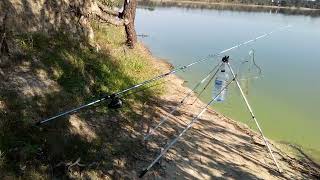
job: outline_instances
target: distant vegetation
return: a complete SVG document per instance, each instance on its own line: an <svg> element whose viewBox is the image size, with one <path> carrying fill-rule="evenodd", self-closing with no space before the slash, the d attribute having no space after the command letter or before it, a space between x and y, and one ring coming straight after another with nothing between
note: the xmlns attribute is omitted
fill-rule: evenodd
<svg viewBox="0 0 320 180"><path fill-rule="evenodd" d="M320 0L273 0L275 1L269 0L209 0L209 2L216 2L235 3L249 4L260 5L277 6L294 7L302 7L307 8L320 9Z"/></svg>
<svg viewBox="0 0 320 180"><path fill-rule="evenodd" d="M294 7L299 8L304 7L302 8L320 9L320 0L273 0L275 1L269 0L173 0L177 2L180 1L188 1L201 2L216 3L220 3L239 4L254 5L271 6L290 7Z"/></svg>
<svg viewBox="0 0 320 180"><path fill-rule="evenodd" d="M150 10L154 10L157 6L166 7L180 7L190 9L196 8L197 9L208 9L233 11L256 12L265 12L270 13L292 15L303 15L307 16L316 17L320 16L320 9L315 9L301 8L293 6L289 6L288 4L276 5L276 3L272 4L268 1L262 1L263 0L255 1L249 0L237 1L233 1L203 0L167 0L163 1L157 0L140 0L139 5ZM263 5L262 2L266 2ZM269 4L266 3L269 2Z"/></svg>

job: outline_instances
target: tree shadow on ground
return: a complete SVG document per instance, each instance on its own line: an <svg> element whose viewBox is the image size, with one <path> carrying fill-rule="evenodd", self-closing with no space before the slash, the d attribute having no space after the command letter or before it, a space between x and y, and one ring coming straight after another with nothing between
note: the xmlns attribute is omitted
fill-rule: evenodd
<svg viewBox="0 0 320 180"><path fill-rule="evenodd" d="M282 179L292 179L297 178L296 173L297 170L301 172L301 178L305 179L312 178L316 179L318 176L316 171L310 174L313 170L312 168L307 171L292 168L286 169L284 174L280 174L277 170L271 159L265 146L258 146L252 142L252 137L245 133L233 132L232 128L225 127L218 123L213 119L207 119L207 117L202 117L196 125L197 127L190 130L184 135L182 140L178 141L174 147L169 151L168 156L164 158L168 163L163 166L155 166L156 171L163 171L163 168L175 169L176 173L176 177L182 177L186 179L193 179L197 176L197 179L225 179L229 178L240 179L261 179L259 175L253 167L260 167L261 173L270 174L273 178ZM173 121L167 121L165 125L158 129L159 132L152 139L152 141L168 144L172 138L177 137L178 133L182 131L188 121L179 119L183 117L172 117ZM179 115L188 117L189 121L196 115L196 111L190 114L190 106L180 110ZM283 164L287 167L290 163L275 150L276 157ZM295 162L302 168L309 162ZM164 111L170 112L175 107L172 107ZM194 159L195 153L199 158ZM207 162L202 162L202 159L206 159ZM165 104L170 104L170 102L162 102ZM218 120L222 122L223 118ZM200 106L198 110L200 112Z"/></svg>

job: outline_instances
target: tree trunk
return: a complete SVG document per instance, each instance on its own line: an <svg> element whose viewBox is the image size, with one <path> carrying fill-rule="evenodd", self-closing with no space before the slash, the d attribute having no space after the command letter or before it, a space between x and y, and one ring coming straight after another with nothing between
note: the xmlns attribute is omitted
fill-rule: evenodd
<svg viewBox="0 0 320 180"><path fill-rule="evenodd" d="M137 0L124 0L124 4L122 13L120 14L120 18L124 19L125 23L125 29L127 38L127 42L126 42L129 47L134 48L134 47L137 42L137 37L134 24L135 22L135 16L136 12Z"/></svg>

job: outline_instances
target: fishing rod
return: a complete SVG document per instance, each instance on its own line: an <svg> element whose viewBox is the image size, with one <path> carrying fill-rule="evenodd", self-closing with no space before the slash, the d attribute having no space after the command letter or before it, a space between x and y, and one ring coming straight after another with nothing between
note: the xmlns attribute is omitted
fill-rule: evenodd
<svg viewBox="0 0 320 180"><path fill-rule="evenodd" d="M169 143L166 148L162 151L161 152L147 168L143 170L139 176L139 178L142 178L160 159L179 139L186 131L190 129L192 125L196 122L207 109L215 100L234 80L235 79L232 79L221 89L217 95L208 102L208 104L206 104L204 108L202 108L201 112L197 114L198 115L194 117L178 136Z"/></svg>
<svg viewBox="0 0 320 180"><path fill-rule="evenodd" d="M206 75L203 79L196 84L179 103L179 104L175 106L173 110L168 113L170 114L168 114L164 117L162 119L154 128L152 128L148 134L144 136L144 140L147 140L164 122L168 120L170 115L171 115L179 109L184 103L192 94L192 92L193 92L202 84L210 77L213 72L214 72L214 77L218 72L219 70L222 65L222 63L220 62L210 71Z"/></svg>
<svg viewBox="0 0 320 180"><path fill-rule="evenodd" d="M54 116L37 122L36 125L41 125L48 122L58 118L69 114L74 113L84 108L88 107L106 100L110 100L108 107L113 108L118 108L122 106L122 102L119 96L133 89L135 89L144 85L163 78L170 75L188 68L192 66L203 62L208 60L212 57L218 56L231 50L236 49L253 42L266 37L274 33L275 32L291 27L292 26L286 26L280 28L264 34L255 38L236 45L220 52L215 54L211 54L204 58L193 62L187 65L181 66L174 69L168 72L157 76L130 87L118 92L114 93L110 95L105 95L101 98L92 102L85 104L81 106L67 111Z"/></svg>

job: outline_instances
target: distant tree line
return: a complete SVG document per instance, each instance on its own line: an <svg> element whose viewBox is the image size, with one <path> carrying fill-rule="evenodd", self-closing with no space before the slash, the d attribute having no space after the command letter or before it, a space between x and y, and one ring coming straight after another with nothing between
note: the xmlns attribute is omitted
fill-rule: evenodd
<svg viewBox="0 0 320 180"><path fill-rule="evenodd" d="M294 7L301 8L299 7L315 9L320 9L320 0L189 0L187 1L192 1L197 2L197 1L202 2L217 3L221 3L240 4L259 5L271 6L290 7ZM181 1L185 1L187 0L171 0L176 2ZM142 1L148 1L146 0L139 0ZM157 0L160 1L162 2L162 0ZM154 1L156 0L152 0Z"/></svg>
<svg viewBox="0 0 320 180"><path fill-rule="evenodd" d="M299 8L300 7L316 9L320 9L320 0L272 0L274 1L270 0L208 0L208 2L225 3L237 3L246 4L261 5L276 6L291 7L295 7ZM202 1L200 0L192 0L195 1Z"/></svg>
<svg viewBox="0 0 320 180"><path fill-rule="evenodd" d="M223 10L233 11L256 12L279 13L289 15L302 15L314 17L319 17L320 15L320 8L315 10L311 10L296 8L269 8L272 7L277 7L278 5L260 4L259 6L249 6L251 5L259 5L253 3L249 4L247 0L246 3L241 3L240 1L231 3L231 2L228 3L224 1L219 1L209 0L209 1L213 3L181 3L182 1L203 2L208 2L208 0L162 0L163 1L157 0L138 0L140 7L147 9L152 11L152 10L156 9L157 6L164 7L180 7L190 9L211 9L224 11ZM233 5L235 4L246 4L243 6ZM226 4L221 4L219 3L224 3Z"/></svg>
<svg viewBox="0 0 320 180"><path fill-rule="evenodd" d="M238 4L256 5L265 6L271 6L288 7L305 8L316 9L320 9L320 0L137 0L141 2L153 1L153 2L157 1L163 3L170 3L182 1L204 2L213 3L219 3Z"/></svg>

